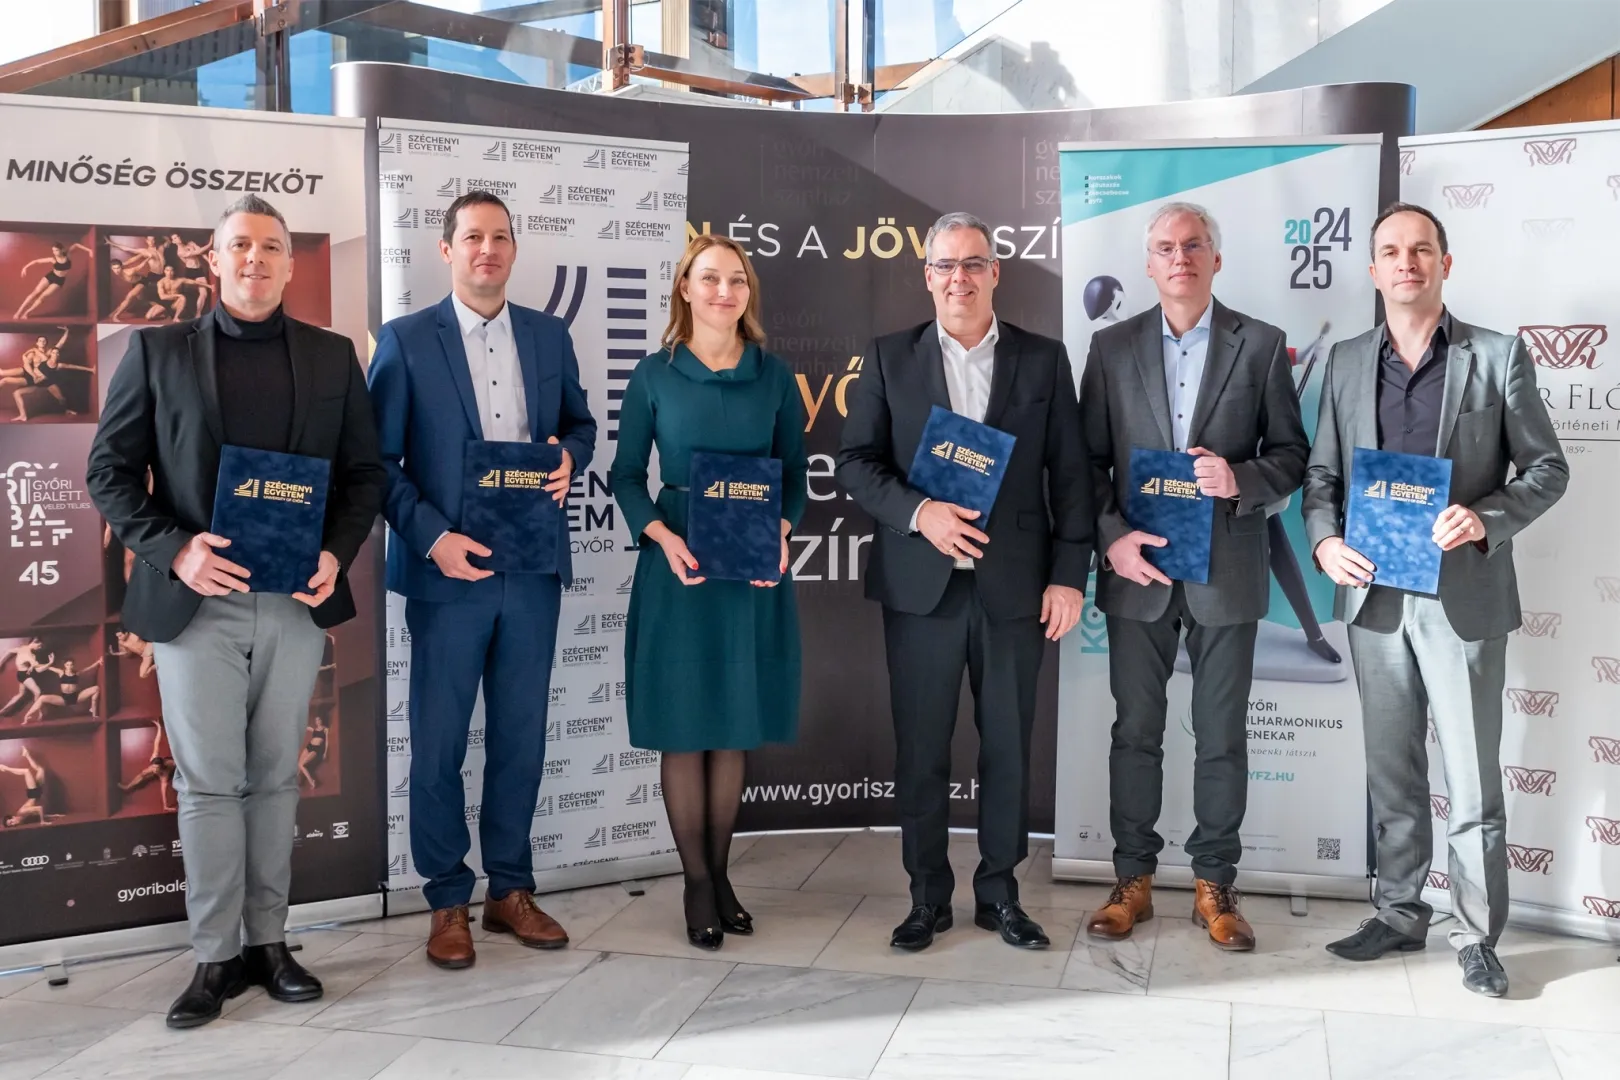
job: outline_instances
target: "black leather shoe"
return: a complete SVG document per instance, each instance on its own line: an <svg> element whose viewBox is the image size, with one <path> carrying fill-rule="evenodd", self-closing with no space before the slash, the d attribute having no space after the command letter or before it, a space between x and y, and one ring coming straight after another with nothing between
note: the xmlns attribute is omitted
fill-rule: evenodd
<svg viewBox="0 0 1620 1080"><path fill-rule="evenodd" d="M891 947L909 951L918 951L928 948L933 942L936 934L945 932L953 927L954 919L950 905L915 905L904 921L894 929L891 938Z"/></svg>
<svg viewBox="0 0 1620 1080"><path fill-rule="evenodd" d="M976 906L975 924L982 929L998 932L1005 942L1015 947L1027 949L1044 949L1049 947L1050 941L1041 926L1027 916L1016 901L1005 901L994 904L980 904Z"/></svg>
<svg viewBox="0 0 1620 1080"><path fill-rule="evenodd" d="M321 982L297 962L284 942L245 947L243 956L246 980L249 984L264 987L268 995L278 1001L291 1003L315 1000L322 996L323 990Z"/></svg>
<svg viewBox="0 0 1620 1080"><path fill-rule="evenodd" d="M173 1003L167 1015L167 1027L180 1029L202 1026L220 1017L224 1001L238 996L246 990L245 966L240 956L223 962L197 964L192 981L188 987Z"/></svg>
<svg viewBox="0 0 1620 1080"><path fill-rule="evenodd" d="M1351 936L1329 943L1325 946L1328 951L1342 958L1353 961L1369 961L1378 959L1391 952L1409 952L1423 950L1426 946L1426 940L1401 933L1381 920L1374 918L1363 922L1359 930Z"/></svg>
<svg viewBox="0 0 1620 1080"><path fill-rule="evenodd" d="M1504 996L1508 989L1508 978L1492 945L1480 943L1464 947L1458 954L1458 961L1463 970L1463 983L1466 988L1481 995L1495 998Z"/></svg>

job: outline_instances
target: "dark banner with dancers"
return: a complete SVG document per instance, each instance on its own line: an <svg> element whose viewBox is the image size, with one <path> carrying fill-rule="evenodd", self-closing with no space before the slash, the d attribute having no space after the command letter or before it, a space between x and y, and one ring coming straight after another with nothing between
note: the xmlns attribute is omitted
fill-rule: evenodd
<svg viewBox="0 0 1620 1080"><path fill-rule="evenodd" d="M361 133L351 125L186 110L185 114L34 98L0 98L0 127L27 135L8 140L0 159L0 296L0 468L6 517L0 551L0 889L8 900L0 945L184 919L185 877L176 825L175 768L158 691L152 645L122 626L119 614L133 562L95 512L85 492L86 459L107 387L137 328L190 320L214 307L218 284L209 263L215 219L236 194L209 186L249 183L283 212L292 228L295 272L285 300L289 315L351 335L365 356L365 276ZM301 795L292 899L295 903L375 892L384 870L380 769L379 578L375 553L363 553L349 577L361 616L331 631L308 715L299 772ZM281 177L270 194L262 178Z"/></svg>

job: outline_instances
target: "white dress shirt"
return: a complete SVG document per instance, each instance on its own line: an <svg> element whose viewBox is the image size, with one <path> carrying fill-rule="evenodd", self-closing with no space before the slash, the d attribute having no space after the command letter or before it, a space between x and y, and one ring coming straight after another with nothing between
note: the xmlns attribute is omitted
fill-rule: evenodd
<svg viewBox="0 0 1620 1080"><path fill-rule="evenodd" d="M1213 305L1211 300L1195 325L1179 338L1175 336L1161 309L1164 369L1175 445L1173 449L1184 452L1188 449L1189 429L1205 367L1211 332Z"/></svg>
<svg viewBox="0 0 1620 1080"><path fill-rule="evenodd" d="M531 442L531 430L527 414L526 392L512 326L509 303L493 318L487 320L452 294L452 303L458 320L484 439L490 441ZM433 547L426 556L431 561ZM445 533L434 541L434 548Z"/></svg>
<svg viewBox="0 0 1620 1080"><path fill-rule="evenodd" d="M994 354L999 335L999 320L993 315L989 330L977 345L968 348L948 333L942 325L936 322L944 363L944 372L952 411L982 423L987 413L994 368ZM966 557L958 557L954 563L956 569L971 569L974 561ZM917 519L925 499L913 513L910 532L917 532ZM983 522L976 520L973 524L982 529Z"/></svg>
<svg viewBox="0 0 1620 1080"><path fill-rule="evenodd" d="M510 316L510 305L505 305L493 319L486 319L452 295L453 305L460 327L484 438L488 441L531 442L531 431L527 414L526 393Z"/></svg>

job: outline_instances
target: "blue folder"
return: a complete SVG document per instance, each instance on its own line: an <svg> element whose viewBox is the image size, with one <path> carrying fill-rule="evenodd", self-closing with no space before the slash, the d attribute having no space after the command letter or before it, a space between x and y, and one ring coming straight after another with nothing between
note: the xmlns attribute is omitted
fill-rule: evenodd
<svg viewBox="0 0 1620 1080"><path fill-rule="evenodd" d="M309 581L318 571L330 474L328 459L224 445L221 452L210 532L232 541L220 554L250 571L248 583L251 592L288 594L309 592Z"/></svg>
<svg viewBox="0 0 1620 1080"><path fill-rule="evenodd" d="M699 567L695 575L711 579L745 581L777 581L781 579L782 464L781 459L705 452L691 453L686 542Z"/></svg>
<svg viewBox="0 0 1620 1080"><path fill-rule="evenodd" d="M1129 492L1124 516L1132 528L1165 538L1169 542L1163 547L1143 546L1141 550L1147 561L1173 580L1205 584L1208 578L1215 499L1200 492L1195 471L1196 456L1182 452L1131 448Z"/></svg>
<svg viewBox="0 0 1620 1080"><path fill-rule="evenodd" d="M562 465L562 447L545 443L472 440L465 445L461 533L490 549L490 557L472 556L468 561L478 568L507 573L557 573L557 548L562 528L559 516L564 510L544 488L550 474Z"/></svg>
<svg viewBox="0 0 1620 1080"><path fill-rule="evenodd" d="M1374 584L1429 595L1437 595L1443 551L1433 540L1433 525L1449 502L1452 462L1449 458L1382 451L1362 447L1354 448L1346 514L1345 543L1375 565Z"/></svg>
<svg viewBox="0 0 1620 1080"><path fill-rule="evenodd" d="M934 500L981 512L974 525L982 530L996 499L1016 441L1015 437L935 404L931 411L907 477L908 485Z"/></svg>

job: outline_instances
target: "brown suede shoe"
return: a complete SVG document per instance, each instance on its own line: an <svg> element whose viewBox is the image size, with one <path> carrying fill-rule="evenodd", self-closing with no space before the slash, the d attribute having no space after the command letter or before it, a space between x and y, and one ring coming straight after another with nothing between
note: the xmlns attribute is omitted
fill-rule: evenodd
<svg viewBox="0 0 1620 1080"><path fill-rule="evenodd" d="M569 938L565 930L559 924L536 905L532 890L514 890L500 900L486 899L483 907L482 926L485 931L514 934L524 946L543 949L559 949L568 946Z"/></svg>
<svg viewBox="0 0 1620 1080"><path fill-rule="evenodd" d="M1151 920L1154 916L1151 892L1152 874L1119 878L1105 905L1093 914L1086 927L1088 936L1108 940L1121 940L1129 936L1136 923Z"/></svg>
<svg viewBox="0 0 1620 1080"><path fill-rule="evenodd" d="M476 956L470 931L468 905L460 905L452 908L434 910L427 952L428 959L438 966L449 969L462 969L470 966L475 962Z"/></svg>
<svg viewBox="0 0 1620 1080"><path fill-rule="evenodd" d="M1196 882L1196 892L1193 922L1208 930L1211 941L1219 948L1226 951L1252 951L1257 941L1251 926L1239 911L1239 892L1233 885L1219 885L1199 878Z"/></svg>

